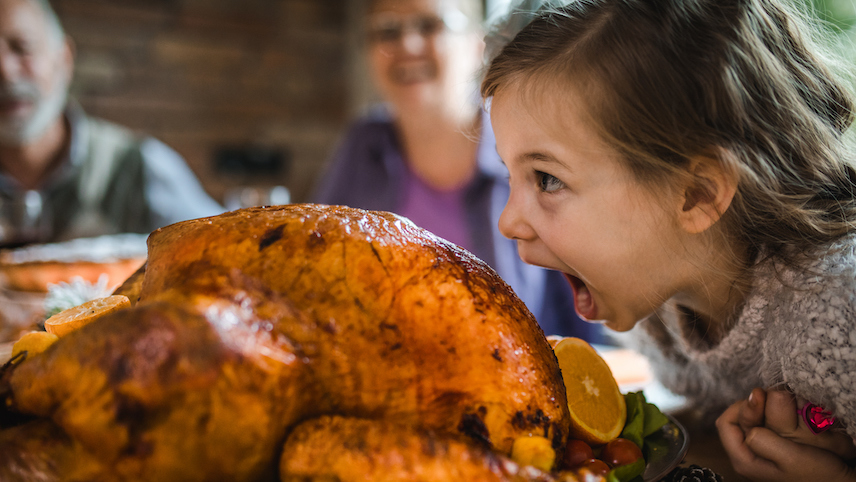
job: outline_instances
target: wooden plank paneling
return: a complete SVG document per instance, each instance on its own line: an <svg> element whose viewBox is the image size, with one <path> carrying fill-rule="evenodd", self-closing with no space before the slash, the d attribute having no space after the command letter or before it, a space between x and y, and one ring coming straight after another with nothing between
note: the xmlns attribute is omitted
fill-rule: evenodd
<svg viewBox="0 0 856 482"><path fill-rule="evenodd" d="M154 135L182 153L210 193L218 199L237 182L282 183L292 190L294 200L302 200L316 173L326 159L349 115L347 0L56 0L52 1L68 33L76 44L77 60L72 93L88 112ZM217 175L212 161L217 147L244 143L287 149L292 154L293 170L280 179L242 180Z"/></svg>

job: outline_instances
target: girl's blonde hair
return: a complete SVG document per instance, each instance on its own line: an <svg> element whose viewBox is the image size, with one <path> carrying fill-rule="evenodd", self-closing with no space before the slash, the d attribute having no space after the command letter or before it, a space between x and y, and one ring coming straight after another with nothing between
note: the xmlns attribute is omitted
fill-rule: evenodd
<svg viewBox="0 0 856 482"><path fill-rule="evenodd" d="M799 13L773 0L580 0L544 11L509 42L491 62L482 84L482 96L488 98L511 83L526 91L543 93L571 85L587 95L581 96L602 137L618 150L637 179L652 186L687 175L691 159L701 156L713 157L738 178L738 192L720 223L724 234L752 252L762 252L790 260L853 231L856 218L856 176L852 149L845 136L854 119L854 103L844 84L835 79L815 42L808 37L809 25Z"/></svg>

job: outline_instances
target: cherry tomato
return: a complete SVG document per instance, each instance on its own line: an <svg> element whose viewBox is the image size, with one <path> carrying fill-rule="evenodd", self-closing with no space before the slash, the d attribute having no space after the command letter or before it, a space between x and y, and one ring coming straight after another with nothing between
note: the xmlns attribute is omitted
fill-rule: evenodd
<svg viewBox="0 0 856 482"><path fill-rule="evenodd" d="M595 476L600 476L605 477L609 473L610 469L606 463L599 459L593 458L586 461L575 470L582 476L589 473Z"/></svg>
<svg viewBox="0 0 856 482"><path fill-rule="evenodd" d="M573 439L569 439L566 446L564 463L567 468L575 468L588 460L594 458L592 448L586 443L580 440Z"/></svg>
<svg viewBox="0 0 856 482"><path fill-rule="evenodd" d="M603 447L600 455L600 459L613 468L619 466L629 464L635 462L643 456L641 451L635 443L627 439L620 438L616 438Z"/></svg>

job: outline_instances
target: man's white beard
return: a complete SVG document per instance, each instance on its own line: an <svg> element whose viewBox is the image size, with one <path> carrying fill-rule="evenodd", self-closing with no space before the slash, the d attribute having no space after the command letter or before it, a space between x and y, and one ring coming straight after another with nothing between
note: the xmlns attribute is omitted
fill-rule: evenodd
<svg viewBox="0 0 856 482"><path fill-rule="evenodd" d="M0 119L0 144L10 146L21 146L39 139L57 119L65 107L68 94L68 85L62 76L58 76L54 85L47 97L42 97L36 85L28 81L21 81L10 86L0 86L0 96L23 98L33 100L35 104L35 111L27 118Z"/></svg>

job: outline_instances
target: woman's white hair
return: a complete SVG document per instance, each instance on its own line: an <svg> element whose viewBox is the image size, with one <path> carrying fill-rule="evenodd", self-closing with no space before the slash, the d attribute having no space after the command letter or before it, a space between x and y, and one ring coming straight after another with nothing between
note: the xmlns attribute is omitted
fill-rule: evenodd
<svg viewBox="0 0 856 482"><path fill-rule="evenodd" d="M489 64L494 57L528 24L537 16L548 9L559 7L569 2L566 0L512 0L507 8L493 13L491 18L487 19L487 32L485 38L485 65Z"/></svg>

